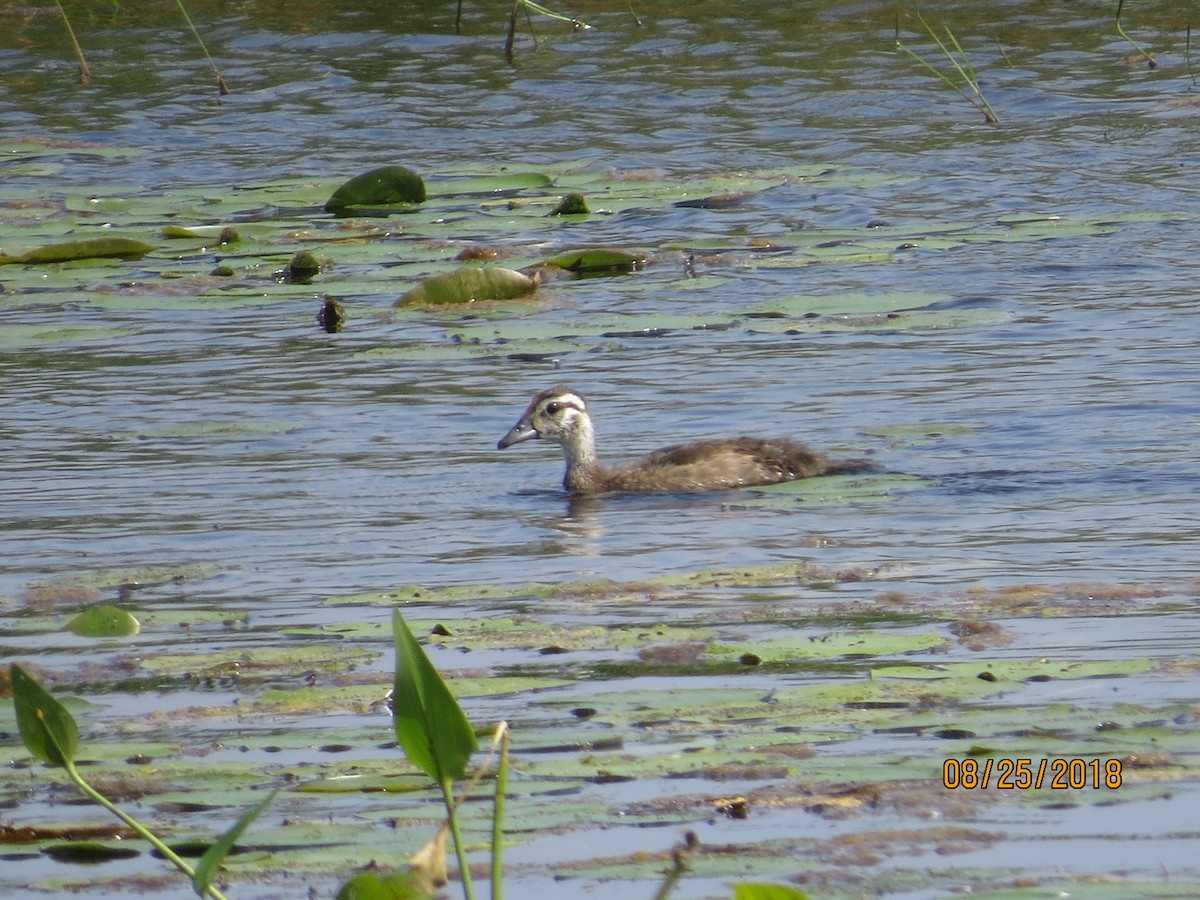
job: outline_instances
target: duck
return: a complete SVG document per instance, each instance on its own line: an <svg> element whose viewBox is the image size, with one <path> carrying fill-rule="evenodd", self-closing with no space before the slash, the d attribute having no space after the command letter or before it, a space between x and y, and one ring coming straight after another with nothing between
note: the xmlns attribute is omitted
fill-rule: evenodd
<svg viewBox="0 0 1200 900"><path fill-rule="evenodd" d="M875 467L867 459L833 459L800 443L786 439L743 436L701 440L664 447L633 461L615 466L602 465L597 456L593 421L583 395L564 383L536 394L514 426L497 442L498 450L531 440L546 440L560 445L566 464L563 487L573 495L591 495L621 492L673 492L718 491L779 483L817 476L861 472Z"/></svg>

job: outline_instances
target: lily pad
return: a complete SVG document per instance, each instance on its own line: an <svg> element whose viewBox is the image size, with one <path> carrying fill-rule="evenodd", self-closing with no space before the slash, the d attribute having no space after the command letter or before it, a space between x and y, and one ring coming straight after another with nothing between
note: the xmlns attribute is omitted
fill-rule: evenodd
<svg viewBox="0 0 1200 900"><path fill-rule="evenodd" d="M100 238L51 244L15 256L0 253L0 264L42 264L62 262L93 258L113 258L129 260L138 259L155 250L154 246L132 239L113 237Z"/></svg>
<svg viewBox="0 0 1200 900"><path fill-rule="evenodd" d="M631 253L627 251L605 248L583 248L565 252L546 259L544 264L578 274L627 273L641 267L645 261L645 254Z"/></svg>
<svg viewBox="0 0 1200 900"><path fill-rule="evenodd" d="M355 176L340 186L326 202L324 207L327 211L336 212L355 206L403 204L420 204L426 200L426 188L420 176L403 166L384 166Z"/></svg>
<svg viewBox="0 0 1200 900"><path fill-rule="evenodd" d="M396 303L396 307L432 307L462 305L480 301L513 299L532 295L537 289L537 280L514 270L498 267L477 268L463 267L452 272L428 278L404 294Z"/></svg>
<svg viewBox="0 0 1200 900"><path fill-rule="evenodd" d="M99 605L87 609L71 620L66 627L71 631L79 635L89 637L124 637L136 634L140 631L140 624L136 618L125 610L113 605Z"/></svg>

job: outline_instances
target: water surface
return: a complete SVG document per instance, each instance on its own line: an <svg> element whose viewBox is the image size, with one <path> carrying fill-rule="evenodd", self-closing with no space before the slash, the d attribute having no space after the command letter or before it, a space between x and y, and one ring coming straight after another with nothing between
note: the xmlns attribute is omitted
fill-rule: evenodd
<svg viewBox="0 0 1200 900"><path fill-rule="evenodd" d="M866 5L704 4L646 9L639 29L616 4L584 3L570 10L598 27L573 34L547 22L504 63L502 11L477 5L457 37L447 3L366 10L343 4L190 8L233 93L218 100L202 58L165 5L125 8L76 24L94 69L92 86L79 88L55 18L2 10L0 142L78 142L80 155L0 165L5 194L59 201L96 192L146 196L298 178L338 180L376 165L400 162L427 173L491 167L593 171L667 179L745 170L838 165L858 173L843 185L782 184L734 210L639 210L564 227L562 243L662 244L769 239L807 228L984 229L1013 216L1117 223L1110 233L972 243L948 251L915 250L892 261L774 268L734 255L699 256L698 273L733 277L714 287L682 291L683 257L669 254L632 276L565 283L538 316L553 324L601 309L733 314L797 294L926 292L990 314L971 327L784 334L755 328L622 339L551 362L376 355L401 342L442 342L453 322L357 318L338 336L318 331L311 299L206 308L204 302L63 302L52 294L0 294L8 323L54 331L68 324L101 328L92 339L0 340L3 456L0 592L8 618L25 615L35 586L102 570L204 567L205 578L133 591L141 603L249 611L256 626L336 624L346 614L325 598L395 587L644 579L669 573L794 561L889 572L885 580L844 583L818 602L867 600L885 591L957 593L1032 584L1156 585L1179 605L1173 617L1035 619L1013 654L1100 653L1194 659L1198 396L1195 357L1200 134L1180 15L1139 10L1138 38L1160 52L1157 70L1128 64L1107 9L960 4L950 19L1003 122L997 127L892 46L893 10ZM565 380L591 398L604 456L618 460L677 440L738 433L788 434L840 455L872 454L884 469L925 480L882 501L742 508L733 497L614 498L580 506L561 494L558 451L538 444L493 449L534 391ZM1168 835L1196 836L1191 810L1172 803L1127 859L1074 862L1068 869L1107 874L1111 867L1197 878L1191 855ZM33 639L10 630L2 654L67 674L116 651L80 640ZM545 613L585 619L703 617L703 610L563 606ZM1091 806L1056 823L1035 818L1030 829L1118 836L1126 825L1093 819ZM1137 702L1196 702L1192 672ZM963 864L1013 866L1012 845ZM1055 871L1063 854L1037 859L1021 846L1029 870ZM803 612L819 599L800 590L776 600ZM940 65L935 49L911 29L905 40ZM931 435L918 441L888 437L912 426ZM118 691L108 712L130 715ZM721 895L702 880L695 896Z"/></svg>

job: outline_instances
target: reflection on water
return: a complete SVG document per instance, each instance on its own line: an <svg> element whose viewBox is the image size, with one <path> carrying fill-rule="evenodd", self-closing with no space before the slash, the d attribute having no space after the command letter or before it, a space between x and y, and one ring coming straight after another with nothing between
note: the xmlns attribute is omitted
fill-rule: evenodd
<svg viewBox="0 0 1200 900"><path fill-rule="evenodd" d="M112 158L61 159L0 171L7 189L73 198L114 183L167 194L178 183L221 186L297 176L328 177L396 161L427 171L492 164L689 173L767 166L841 165L879 174L878 183L783 188L755 199L754 208L625 215L578 228L579 241L650 245L699 235L740 240L818 226L991 225L998 217L1059 215L1123 221L1118 233L914 251L897 262L730 271L720 255L699 260L699 274L734 275L724 286L682 291L683 264L654 265L623 279L571 283L568 302L542 313L568 323L577 310L737 311L798 293L923 291L1004 314L972 328L793 334L705 331L623 339L550 363L376 359L362 350L442 337L444 323L353 321L341 336L320 334L307 307L268 303L214 313L200 305L65 306L4 296L10 322L56 329L65 321L97 329L91 340L0 347L3 455L0 596L21 597L31 584L99 569L206 564L219 570L188 601L254 609L274 622L335 620L314 604L327 597L406 584L503 584L602 577L627 580L720 566L809 559L826 566L910 566L913 589L1085 580L1138 583L1189 579L1195 573L1197 421L1195 269L1200 147L1191 85L1172 51L1152 74L1119 65L1120 43L1068 5L1025 13L993 28L997 8L960 3L951 22L981 70L1003 126L988 127L956 96L891 48L892 10L830 3L805 6L761 2L646 9L641 30L614 4L576 4L597 30L570 35L541 23L541 46L519 45L515 67L501 63L501 17L483 4L469 10L465 36L452 36L447 4L334 5L288 29L270 4L191 8L234 93L218 103L194 48L147 19L78 22L93 48L94 85L77 89L48 20L0 30L8 90L0 102L2 137L79 141L114 150ZM600 452L616 461L677 440L743 433L786 434L840 454L872 453L885 469L928 479L885 502L738 510L717 497L566 499L556 447L511 456L490 449L532 392L567 379L601 406ZM1178 25L1137 12L1158 45L1179 46ZM886 438L887 426L929 425L922 440ZM39 650L9 635L4 652L24 657ZM1068 649L1087 635L1044 641ZM877 588L847 583L847 599Z"/></svg>

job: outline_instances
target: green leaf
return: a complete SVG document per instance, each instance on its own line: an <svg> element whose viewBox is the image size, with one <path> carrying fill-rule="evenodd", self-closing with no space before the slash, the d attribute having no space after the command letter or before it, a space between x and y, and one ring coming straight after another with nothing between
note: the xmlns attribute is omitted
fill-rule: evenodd
<svg viewBox="0 0 1200 900"><path fill-rule="evenodd" d="M80 613L67 624L67 629L78 635L88 637L124 637L136 634L140 631L140 623L133 615L117 606L109 605L99 605L87 609Z"/></svg>
<svg viewBox="0 0 1200 900"><path fill-rule="evenodd" d="M753 883L739 883L733 885L734 891L734 900L808 900L807 894L788 886L775 884Z"/></svg>
<svg viewBox="0 0 1200 900"><path fill-rule="evenodd" d="M35 757L50 764L65 767L72 763L79 743L79 730L71 714L39 683L18 664L13 663L10 668L14 705L19 729L26 747Z"/></svg>
<svg viewBox="0 0 1200 900"><path fill-rule="evenodd" d="M393 621L396 655L396 665L393 698L393 721L398 742L411 762L440 784L445 784L462 776L472 755L478 747L474 730L447 686L404 621L400 611L395 611Z"/></svg>
<svg viewBox="0 0 1200 900"><path fill-rule="evenodd" d="M51 263L93 258L139 259L156 248L152 245L126 238L106 237L102 238L51 244L14 256L0 254L0 264L18 263L29 264Z"/></svg>
<svg viewBox="0 0 1200 900"><path fill-rule="evenodd" d="M337 188L324 205L326 211L335 211L358 205L410 203L423 203L426 199L426 188L420 176L403 166L385 166L355 176Z"/></svg>
<svg viewBox="0 0 1200 900"><path fill-rule="evenodd" d="M266 797L245 812L227 832L205 852L195 867L193 877L193 886L197 894L203 897L207 891L222 862L246 828L257 818L274 799L278 791L271 791Z"/></svg>
<svg viewBox="0 0 1200 900"><path fill-rule="evenodd" d="M434 893L424 887L417 873L410 871L385 875L368 872L359 873L343 884L336 895L336 900L426 900L433 897Z"/></svg>
<svg viewBox="0 0 1200 900"><path fill-rule="evenodd" d="M537 281L522 273L501 267L478 268L474 267L464 267L448 273L427 278L404 294L396 303L396 307L422 307L466 304L483 300L501 300L517 298L533 294L537 288Z"/></svg>
<svg viewBox="0 0 1200 900"><path fill-rule="evenodd" d="M645 254L636 254L621 250L605 248L583 248L565 252L545 260L545 264L576 273L594 273L605 272L628 273L641 267L645 260Z"/></svg>

